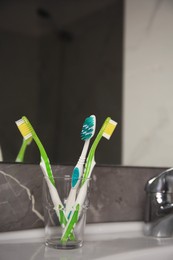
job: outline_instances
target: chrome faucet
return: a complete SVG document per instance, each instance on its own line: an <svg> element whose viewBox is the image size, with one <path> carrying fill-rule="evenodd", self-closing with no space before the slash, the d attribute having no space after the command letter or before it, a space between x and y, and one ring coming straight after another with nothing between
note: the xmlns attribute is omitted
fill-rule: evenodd
<svg viewBox="0 0 173 260"><path fill-rule="evenodd" d="M169 237L173 236L173 168L170 168L157 176L153 178L148 181L145 187L146 195L146 200L145 217L144 234L148 236L161 237Z"/></svg>

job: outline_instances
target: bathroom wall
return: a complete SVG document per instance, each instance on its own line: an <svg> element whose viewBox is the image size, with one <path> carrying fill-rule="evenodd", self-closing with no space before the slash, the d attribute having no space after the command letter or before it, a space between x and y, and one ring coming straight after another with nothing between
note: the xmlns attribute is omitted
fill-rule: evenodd
<svg viewBox="0 0 173 260"><path fill-rule="evenodd" d="M162 1L158 0L126 0L125 5L124 47L124 79L123 102L123 164L128 165L163 166L173 166L173 160L172 153L173 145L173 140L172 136L173 130L173 104L172 100L173 94L173 1L166 0Z"/></svg>

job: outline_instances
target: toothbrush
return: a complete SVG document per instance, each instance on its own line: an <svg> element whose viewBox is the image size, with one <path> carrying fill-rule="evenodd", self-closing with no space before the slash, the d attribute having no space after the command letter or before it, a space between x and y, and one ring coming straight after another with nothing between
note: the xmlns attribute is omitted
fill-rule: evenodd
<svg viewBox="0 0 173 260"><path fill-rule="evenodd" d="M16 158L15 162L23 162L24 161L24 157L27 146L30 145L33 139L32 137L28 138L26 141L24 138L20 149Z"/></svg>
<svg viewBox="0 0 173 260"><path fill-rule="evenodd" d="M55 187L55 182L53 176L50 164L47 154L40 140L37 135L28 119L24 116L22 118L16 121L16 124L24 139L27 140L31 138L32 137L36 143L40 151L41 157L41 161L45 161L44 162L46 168L46 171L51 182Z"/></svg>
<svg viewBox="0 0 173 260"><path fill-rule="evenodd" d="M4 161L3 160L3 156L1 146L0 147L0 162Z"/></svg>
<svg viewBox="0 0 173 260"><path fill-rule="evenodd" d="M64 207L61 201L58 193L55 187L51 182L46 172L46 167L44 161L41 161L40 164L40 166L44 175L46 181L48 186L52 201L54 205L54 209L59 219L60 223L64 229L67 223L67 219L63 209L64 209ZM72 231L70 234L70 240L75 240L75 237Z"/></svg>
<svg viewBox="0 0 173 260"><path fill-rule="evenodd" d="M84 184L87 178L90 178L92 170L94 167L96 163L95 160L95 152L98 145L102 137L107 138L105 139L109 140L113 133L117 125L117 122L113 121L110 117L107 117L102 126L93 143L87 158L86 165L83 176L81 186Z"/></svg>
<svg viewBox="0 0 173 260"><path fill-rule="evenodd" d="M89 179L91 176L91 174L96 163L95 160L95 152L98 145L102 137L104 137L109 140L114 130L117 125L118 124L109 117L104 121L104 122L98 134L93 143L87 158L86 165L84 171L80 189L76 201L69 219L67 224L64 230L61 240L62 242L66 242L68 239L70 234L74 228L76 223L77 222L87 193L87 188Z"/></svg>
<svg viewBox="0 0 173 260"><path fill-rule="evenodd" d="M76 197L77 190L79 185L80 181L83 171L86 155L87 153L91 138L92 138L95 132L96 124L96 119L95 115L90 115L92 116L87 117L84 122L82 128L81 134L81 138L84 142L85 141L82 152L76 165L74 169L73 169L71 185L71 189L66 203L66 216L69 218L72 206L74 205Z"/></svg>
<svg viewBox="0 0 173 260"><path fill-rule="evenodd" d="M55 183L50 164L49 159L45 150L40 140L37 135L28 119L24 116L22 118L15 122L24 139L27 140L32 137L36 143L40 151L41 159L40 166L42 170L48 186L50 192L51 198L54 204L54 208L59 219L60 223L63 228L67 225L67 221L66 217L63 211L63 205L61 201L58 193L55 187ZM74 235L70 233L70 237L73 241L74 239Z"/></svg>

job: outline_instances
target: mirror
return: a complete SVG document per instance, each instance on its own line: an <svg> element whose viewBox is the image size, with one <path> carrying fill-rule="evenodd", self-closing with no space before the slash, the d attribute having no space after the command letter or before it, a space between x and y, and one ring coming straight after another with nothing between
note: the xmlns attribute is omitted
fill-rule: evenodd
<svg viewBox="0 0 173 260"><path fill-rule="evenodd" d="M101 164L122 164L122 95L123 31L123 1L119 0L69 1L28 1L13 0L0 2L0 33L1 37L0 48L0 74L1 96L1 110L0 143L4 162L14 162L22 142L22 138L15 124L16 120L20 119L23 115L27 116L41 140L52 163L75 164L77 161L84 143L80 140L80 133L84 119L91 114L95 114L97 118L97 133L107 115L118 122L118 126L110 141L104 140L100 143L97 153L97 162ZM25 162L35 163L40 161L38 150L32 143L26 150Z"/></svg>
<svg viewBox="0 0 173 260"><path fill-rule="evenodd" d="M84 143L80 140L80 133L84 119L91 114L95 114L97 118L97 132L106 117L110 116L118 122L118 126L110 141L103 139L96 154L96 162L102 164L113 164L168 167L173 165L172 153L173 141L172 137L173 129L172 117L173 55L173 5L172 1L153 0L149 1L126 0L62 1L10 1L0 1L0 32L1 36L0 51L1 118L0 135L0 143L5 161L14 161L22 142L21 136L14 123L24 115L28 117L43 143L51 162L71 164L76 163ZM36 147L33 143L27 149L25 162L39 162L39 155Z"/></svg>

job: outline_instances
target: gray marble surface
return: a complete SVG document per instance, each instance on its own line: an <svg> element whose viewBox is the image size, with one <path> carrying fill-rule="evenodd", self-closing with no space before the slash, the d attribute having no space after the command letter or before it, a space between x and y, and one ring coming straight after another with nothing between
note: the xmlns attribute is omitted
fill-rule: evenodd
<svg viewBox="0 0 173 260"><path fill-rule="evenodd" d="M143 220L145 204L145 194L144 187L146 182L149 178L158 174L164 169L162 168L136 167L110 166L96 166L93 171L90 198L90 206L87 215L87 222L90 223L106 222L127 221L139 221ZM0 163L0 232L18 230L37 228L44 226L44 220L42 204L42 184L43 176L41 171L39 165L23 164L12 164ZM57 172L61 175L67 174L71 174L73 166L57 166L52 166L53 172Z"/></svg>

